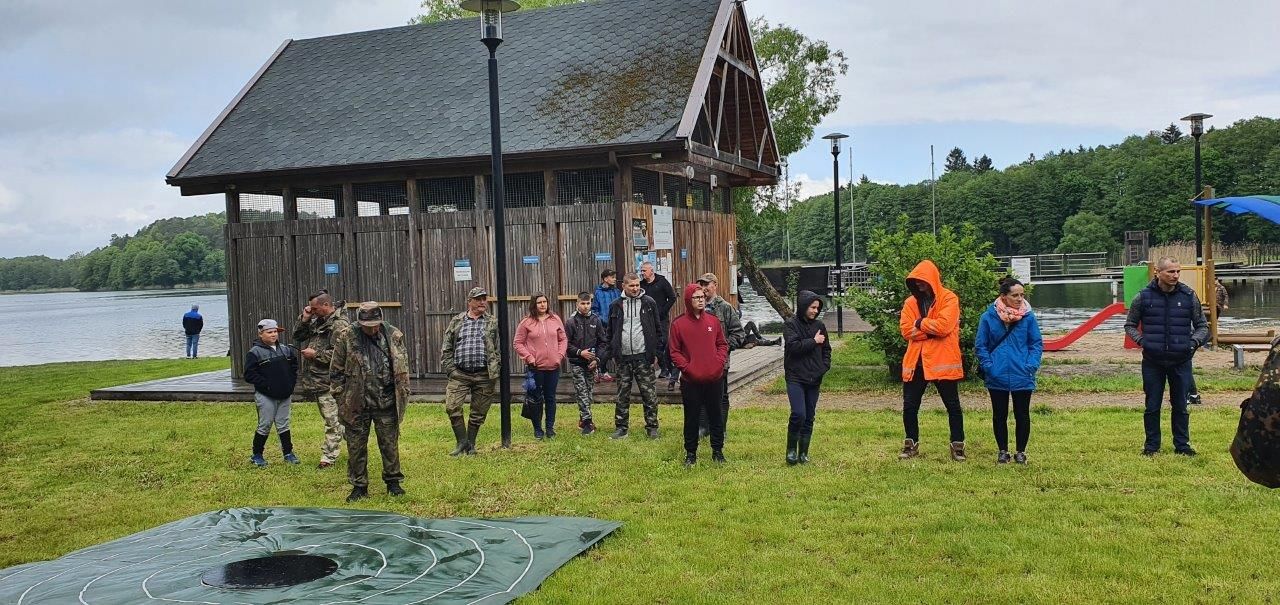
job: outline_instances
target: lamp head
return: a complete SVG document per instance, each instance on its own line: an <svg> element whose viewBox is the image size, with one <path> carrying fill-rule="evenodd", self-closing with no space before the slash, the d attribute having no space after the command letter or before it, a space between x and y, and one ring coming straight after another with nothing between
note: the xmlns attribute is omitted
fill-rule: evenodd
<svg viewBox="0 0 1280 605"><path fill-rule="evenodd" d="M1189 121L1191 125L1191 135L1196 138L1198 138L1204 133L1204 120L1213 117L1212 115L1203 113L1193 113L1182 118L1182 121Z"/></svg>
<svg viewBox="0 0 1280 605"><path fill-rule="evenodd" d="M463 0L459 6L464 10L480 13L481 19L481 40L487 42L494 41L499 43L502 39L502 13L515 11L520 8L519 3L513 0Z"/></svg>
<svg viewBox="0 0 1280 605"><path fill-rule="evenodd" d="M848 138L848 135L836 132L822 137L824 139L830 140L831 148L831 152L833 156L840 154L840 141L843 139Z"/></svg>

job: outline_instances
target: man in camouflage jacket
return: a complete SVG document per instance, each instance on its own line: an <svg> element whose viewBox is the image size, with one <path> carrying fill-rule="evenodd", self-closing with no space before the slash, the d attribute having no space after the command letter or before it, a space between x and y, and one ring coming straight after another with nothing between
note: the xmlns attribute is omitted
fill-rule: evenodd
<svg viewBox="0 0 1280 605"><path fill-rule="evenodd" d="M455 316L445 330L441 352L442 369L448 378L446 389L445 410L450 420L457 444L450 456L474 455L478 431L486 419L500 375L500 363L496 319L488 313L487 291L481 287L474 287L468 293L467 310ZM464 418L463 407L468 395L471 404L469 418Z"/></svg>
<svg viewBox="0 0 1280 605"><path fill-rule="evenodd" d="M339 457L340 443L343 437L343 429L338 417L338 406L331 393L330 367L336 334L350 329L351 325L328 292L322 290L309 300L299 317L293 332L293 340L301 350L302 364L296 392L307 398L316 398L325 427L319 469L332 467Z"/></svg>
<svg viewBox="0 0 1280 605"><path fill-rule="evenodd" d="M400 484L404 477L400 469L398 446L399 432L409 395L409 365L403 332L383 320L382 310L375 301L360 304L356 325L336 334L330 370L332 383L331 392L338 404L338 416L345 429L348 452L348 478L354 488L346 501L351 502L367 496L368 478L368 444L371 428L376 430L377 443L382 459L382 477L390 495L397 496L405 493Z"/></svg>

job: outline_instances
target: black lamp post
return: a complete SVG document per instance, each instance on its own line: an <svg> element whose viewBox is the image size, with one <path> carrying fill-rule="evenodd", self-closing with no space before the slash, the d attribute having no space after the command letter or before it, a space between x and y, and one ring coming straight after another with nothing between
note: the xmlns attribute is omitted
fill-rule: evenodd
<svg viewBox="0 0 1280 605"><path fill-rule="evenodd" d="M1213 116L1203 113L1194 113L1182 118L1183 121L1189 121L1191 125L1191 134L1194 140L1194 163L1195 195L1197 199L1203 194L1200 139L1204 131L1204 120ZM1203 265L1203 222L1202 213L1199 206L1193 206L1195 214L1196 234L1196 265Z"/></svg>
<svg viewBox="0 0 1280 605"><path fill-rule="evenodd" d="M849 136L838 132L824 136L823 139L830 140L831 152L833 156L834 208L833 219L834 233L836 280L835 295L843 294L843 274L841 238L840 232L841 222L840 204L839 167L840 141ZM843 322L841 306L838 301L836 306L838 335L843 336Z"/></svg>
<svg viewBox="0 0 1280 605"><path fill-rule="evenodd" d="M504 208L505 202L504 195L499 101L498 70L496 51L502 40L502 13L518 10L521 6L513 0L464 0L460 5L461 9L481 13L481 40L489 51L488 67L489 105L491 135L492 193L490 197L494 215L495 264L496 277L496 296L500 366L499 386L501 418L501 446L508 449L511 444L511 402L509 345L507 276Z"/></svg>

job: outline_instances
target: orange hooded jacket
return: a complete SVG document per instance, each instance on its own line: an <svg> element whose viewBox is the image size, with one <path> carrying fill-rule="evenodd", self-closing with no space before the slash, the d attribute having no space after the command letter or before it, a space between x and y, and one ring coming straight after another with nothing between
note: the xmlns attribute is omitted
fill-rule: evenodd
<svg viewBox="0 0 1280 605"><path fill-rule="evenodd" d="M902 380L909 383L913 378L917 364L922 357L925 380L960 380L964 378L962 355L959 342L960 330L960 309L959 300L955 293L942 286L939 270L931 260L923 260L913 269L906 279L923 281L931 286L935 300L922 320L916 298L913 294L904 301L900 316L900 332L908 344L902 363ZM918 329L915 323L921 319Z"/></svg>

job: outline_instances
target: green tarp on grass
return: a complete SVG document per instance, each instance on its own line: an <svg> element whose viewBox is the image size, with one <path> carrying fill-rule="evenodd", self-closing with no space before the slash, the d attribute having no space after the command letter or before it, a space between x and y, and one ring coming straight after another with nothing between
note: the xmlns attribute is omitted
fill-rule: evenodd
<svg viewBox="0 0 1280 605"><path fill-rule="evenodd" d="M0 603L90 603L113 604L164 603L237 603L260 604L308 603L380 605L422 603L505 603L536 588L554 571L619 527L620 523L573 517L530 517L510 519L422 519L375 511L297 508L238 508L205 513L72 553L53 561L22 565L0 570ZM333 574L290 587L238 589L218 588L201 583L205 574L232 562L289 554L327 557L338 564Z"/></svg>

